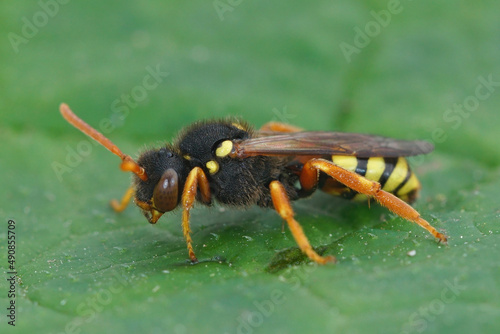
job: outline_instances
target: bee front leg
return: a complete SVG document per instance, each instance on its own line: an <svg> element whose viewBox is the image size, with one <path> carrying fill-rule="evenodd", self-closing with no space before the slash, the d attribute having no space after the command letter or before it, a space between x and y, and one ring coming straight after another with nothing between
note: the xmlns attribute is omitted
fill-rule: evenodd
<svg viewBox="0 0 500 334"><path fill-rule="evenodd" d="M197 263L198 261L195 255L192 245L192 240L190 235L191 231L189 222L190 218L190 211L194 204L199 187L203 203L210 203L211 194L210 193L210 186L205 174L201 168L195 167L190 172L186 180L181 199L183 209L182 222L183 234L186 241L190 259L192 263Z"/></svg>
<svg viewBox="0 0 500 334"><path fill-rule="evenodd" d="M110 203L111 206L115 212L121 212L125 210L129 203L132 197L134 196L135 192L134 188L132 186L128 188L128 189L124 195L120 202L119 202L115 199L111 200Z"/></svg>
<svg viewBox="0 0 500 334"><path fill-rule="evenodd" d="M306 254L310 259L319 264L333 263L336 261L334 256L329 256L323 257L316 253L310 244L301 226L294 218L294 213L284 187L279 181L272 181L270 184L271 197L275 208L278 213L287 223L293 236L302 252Z"/></svg>

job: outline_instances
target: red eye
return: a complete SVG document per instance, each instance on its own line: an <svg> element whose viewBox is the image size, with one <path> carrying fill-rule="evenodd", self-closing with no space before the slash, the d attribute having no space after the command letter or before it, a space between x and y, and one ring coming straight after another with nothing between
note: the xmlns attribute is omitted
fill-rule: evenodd
<svg viewBox="0 0 500 334"><path fill-rule="evenodd" d="M167 169L162 176L160 180L155 187L153 194L153 205L158 211L163 212L167 212L175 209L178 203L178 176L175 170L171 169Z"/></svg>

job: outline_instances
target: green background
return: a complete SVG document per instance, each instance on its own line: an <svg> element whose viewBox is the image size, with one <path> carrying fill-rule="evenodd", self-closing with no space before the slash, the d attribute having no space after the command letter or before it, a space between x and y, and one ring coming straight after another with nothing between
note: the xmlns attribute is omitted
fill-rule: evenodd
<svg viewBox="0 0 500 334"><path fill-rule="evenodd" d="M500 86L482 87L480 77L500 83L500 4L496 1L401 2L398 13L387 16L387 1L246 1L220 2L228 10L219 14L212 1L164 2L73 1L55 6L52 0L39 2L3 2L0 6L0 177L2 190L0 194L0 268L7 269L7 219L16 221L17 327L7 326L7 273L0 279L1 332L38 333L302 333L306 332L351 333L496 333L500 331L499 201L500 173ZM87 122L98 128L102 119L112 119L115 128L107 134L127 154L171 140L179 129L199 119L237 115L258 126L270 120L285 121L308 129L374 133L405 139L428 139L436 145L435 152L413 163L424 187L416 207L426 219L449 236L449 246L439 246L427 232L374 204L370 208L319 193L294 205L297 215L313 245L339 258L339 264L319 267L301 257L288 230L281 232L282 221L274 212L253 208L246 211L199 207L192 211L193 243L201 264L189 266L180 224L180 211L164 216L156 226L150 226L135 207L116 215L108 206L109 199L122 196L131 177L118 170L119 159L99 146L86 146L86 138L62 119L57 106L65 101ZM134 102L123 120L114 113L122 95L139 94L149 66L170 74ZM66 164L69 152L92 147L58 178L53 168L54 163ZM341 44L368 43L348 58L342 53ZM452 111L455 104L480 102L462 114ZM371 10L387 21L383 25L377 24ZM371 29L369 38L355 37L366 28ZM474 101L478 91L489 96ZM31 30L25 26L36 22L40 27Z"/></svg>

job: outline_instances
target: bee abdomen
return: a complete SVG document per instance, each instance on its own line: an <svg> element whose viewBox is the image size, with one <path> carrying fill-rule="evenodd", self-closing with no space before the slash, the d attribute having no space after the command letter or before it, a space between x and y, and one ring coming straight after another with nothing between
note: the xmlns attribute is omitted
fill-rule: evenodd
<svg viewBox="0 0 500 334"><path fill-rule="evenodd" d="M347 170L352 171L371 180L381 184L382 189L395 195L405 201L411 203L416 199L420 185L416 175L412 172L406 159L401 157L397 158L384 158L380 157L360 158L353 156L332 156L332 162L337 165ZM366 200L367 196L359 193L351 189L323 174L320 178L321 189L326 192L331 194L358 201Z"/></svg>

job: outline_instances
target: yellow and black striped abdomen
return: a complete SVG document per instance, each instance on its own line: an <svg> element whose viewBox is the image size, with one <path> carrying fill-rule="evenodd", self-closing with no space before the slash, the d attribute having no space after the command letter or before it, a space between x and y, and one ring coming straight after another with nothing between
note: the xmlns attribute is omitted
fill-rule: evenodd
<svg viewBox="0 0 500 334"><path fill-rule="evenodd" d="M353 156L332 156L332 162L337 165L345 169L356 173L381 184L382 189L395 195L405 201L411 203L416 199L420 185L416 176L411 170L406 159L401 157L397 158L384 158L380 157L360 158ZM352 190L323 174L320 178L321 189L326 192L335 195L341 196L348 199L361 200L366 200L367 197Z"/></svg>

